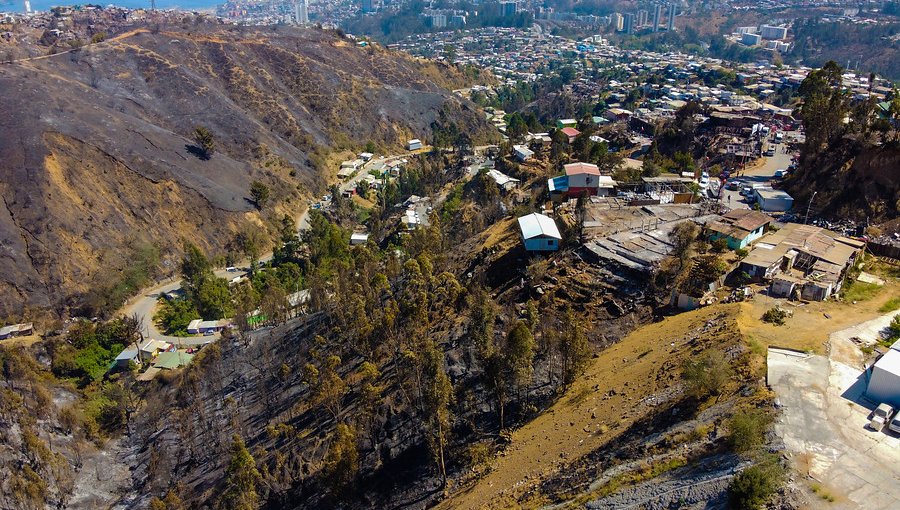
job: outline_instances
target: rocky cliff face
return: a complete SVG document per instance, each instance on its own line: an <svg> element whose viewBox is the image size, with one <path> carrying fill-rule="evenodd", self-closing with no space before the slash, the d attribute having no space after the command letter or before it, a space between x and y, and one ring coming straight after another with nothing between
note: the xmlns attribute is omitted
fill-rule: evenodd
<svg viewBox="0 0 900 510"><path fill-rule="evenodd" d="M440 111L446 111L477 140L491 131L472 105L453 96L447 89L462 85L464 78L457 70L417 60L379 48L362 48L334 33L281 27L264 29L197 25L137 31L70 53L0 67L0 197L0 243L5 263L0 266L0 315L20 314L30 307L64 309L83 304L86 292L113 279L130 264L128 246L150 242L161 248L164 270L171 271L174 252L181 239L190 239L212 253L220 252L232 233L248 223L263 224L277 213L299 213L301 197L324 189L337 150L359 150L370 140L384 148L397 147L410 137L428 138ZM258 214L248 196L251 181L260 180L270 187L278 208ZM191 134L195 126L207 126L216 140L216 151L209 160L197 157Z"/></svg>

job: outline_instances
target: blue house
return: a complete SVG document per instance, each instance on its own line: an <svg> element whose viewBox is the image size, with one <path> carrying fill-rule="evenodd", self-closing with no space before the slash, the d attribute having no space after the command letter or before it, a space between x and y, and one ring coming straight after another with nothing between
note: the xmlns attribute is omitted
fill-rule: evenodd
<svg viewBox="0 0 900 510"><path fill-rule="evenodd" d="M734 209L723 215L720 220L711 222L707 226L710 242L722 238L726 239L730 249L735 250L744 248L763 235L767 226L773 221L770 217L760 212L748 209Z"/></svg>
<svg viewBox="0 0 900 510"><path fill-rule="evenodd" d="M521 234L526 251L554 251L558 250L561 239L561 235L553 219L541 214L533 213L519 218L518 219Z"/></svg>

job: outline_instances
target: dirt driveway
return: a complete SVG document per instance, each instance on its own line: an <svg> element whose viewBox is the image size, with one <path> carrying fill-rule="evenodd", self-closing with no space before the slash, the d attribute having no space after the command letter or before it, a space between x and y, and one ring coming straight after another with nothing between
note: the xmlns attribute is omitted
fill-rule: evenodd
<svg viewBox="0 0 900 510"><path fill-rule="evenodd" d="M834 497L834 503L822 503L830 508L900 509L900 440L895 433L870 431L866 426L868 416L875 405L861 398L867 380L860 370L822 356L770 348L767 357L768 369L767 380L783 407L775 425L775 431L782 439L798 471L818 481L820 495Z"/></svg>

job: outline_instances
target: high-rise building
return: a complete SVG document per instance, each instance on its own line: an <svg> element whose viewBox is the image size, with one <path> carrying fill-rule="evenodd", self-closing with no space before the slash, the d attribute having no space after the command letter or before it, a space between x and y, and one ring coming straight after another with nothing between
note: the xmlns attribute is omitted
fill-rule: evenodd
<svg viewBox="0 0 900 510"><path fill-rule="evenodd" d="M374 9L373 0L362 0L362 12L367 13L374 12Z"/></svg>
<svg viewBox="0 0 900 510"><path fill-rule="evenodd" d="M648 22L648 16L649 14L647 10L639 10L637 14L637 25L640 26L645 26Z"/></svg>
<svg viewBox="0 0 900 510"><path fill-rule="evenodd" d="M296 24L301 25L305 25L309 23L308 12L308 0L294 0L294 20Z"/></svg>
<svg viewBox="0 0 900 510"><path fill-rule="evenodd" d="M445 28L447 25L447 19L446 15L438 13L430 15L430 23L433 28Z"/></svg>
<svg viewBox="0 0 900 510"><path fill-rule="evenodd" d="M501 2L500 1L501 16L511 16L515 15L518 11L518 3L515 1L505 1Z"/></svg>
<svg viewBox="0 0 900 510"><path fill-rule="evenodd" d="M611 15L610 20L611 18L611 23L616 31L623 31L623 15L617 12Z"/></svg>
<svg viewBox="0 0 900 510"><path fill-rule="evenodd" d="M653 28L653 32L658 32L661 24L662 5L657 3L654 7L654 15L653 19L654 21Z"/></svg>
<svg viewBox="0 0 900 510"><path fill-rule="evenodd" d="M674 3L670 3L668 7L668 14L667 31L675 31L675 26L676 6Z"/></svg>
<svg viewBox="0 0 900 510"><path fill-rule="evenodd" d="M629 34L633 34L634 32L635 15L632 13L625 13L623 17L623 29L624 33Z"/></svg>

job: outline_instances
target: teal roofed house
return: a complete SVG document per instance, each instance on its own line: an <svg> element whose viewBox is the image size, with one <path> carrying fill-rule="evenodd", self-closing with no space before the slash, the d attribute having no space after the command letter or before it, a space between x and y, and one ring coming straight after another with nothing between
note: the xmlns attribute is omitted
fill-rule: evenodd
<svg viewBox="0 0 900 510"><path fill-rule="evenodd" d="M535 213L518 218L521 234L526 251L555 251L559 249L561 239L561 235L553 219L547 216L536 213Z"/></svg>
<svg viewBox="0 0 900 510"><path fill-rule="evenodd" d="M760 212L748 209L734 209L726 213L720 220L709 223L706 227L709 232L709 240L714 241L721 238L726 239L730 249L735 250L744 248L763 235L767 226L773 221L770 217Z"/></svg>

